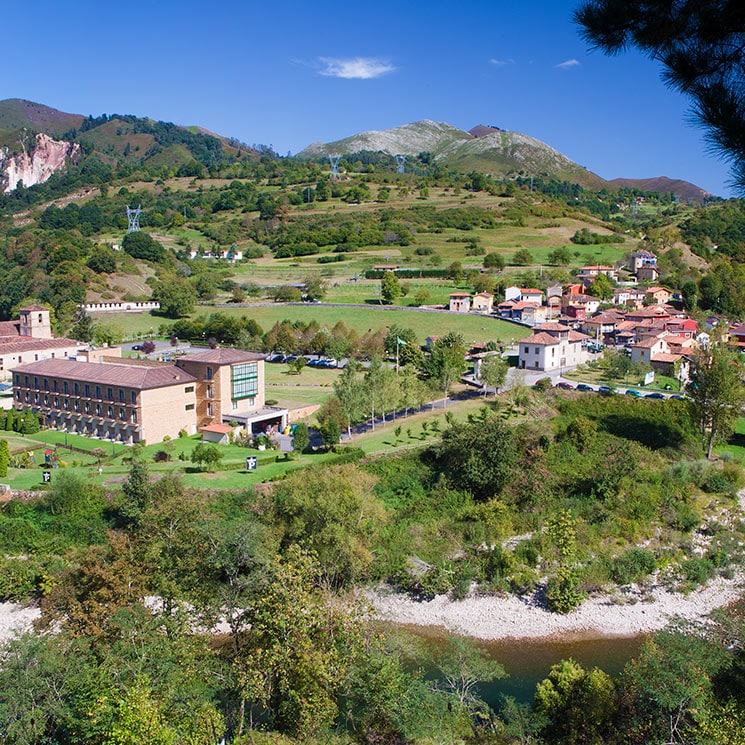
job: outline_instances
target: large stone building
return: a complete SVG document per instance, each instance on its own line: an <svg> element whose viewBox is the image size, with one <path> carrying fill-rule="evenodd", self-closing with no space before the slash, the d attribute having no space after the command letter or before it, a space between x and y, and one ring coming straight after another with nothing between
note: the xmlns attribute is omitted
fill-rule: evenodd
<svg viewBox="0 0 745 745"><path fill-rule="evenodd" d="M0 379L9 379L11 369L17 365L40 360L73 357L82 346L81 342L66 338L57 338L53 336L49 309L39 305L31 305L20 309L18 321L0 321Z"/></svg>
<svg viewBox="0 0 745 745"><path fill-rule="evenodd" d="M229 349L215 349L180 358L173 364L99 356L90 362L66 359L49 359L18 366L13 370L14 402L17 409L29 408L42 415L47 426L102 438L132 443L162 441L165 436L176 437L182 429L192 435L202 427L235 421L255 433L268 426L285 427L288 415L288 410L264 406L264 356L253 352Z"/></svg>

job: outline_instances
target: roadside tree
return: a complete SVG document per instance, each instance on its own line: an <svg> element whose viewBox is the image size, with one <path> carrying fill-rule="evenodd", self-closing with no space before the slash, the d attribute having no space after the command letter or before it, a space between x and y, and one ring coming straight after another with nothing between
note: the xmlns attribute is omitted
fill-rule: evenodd
<svg viewBox="0 0 745 745"><path fill-rule="evenodd" d="M743 375L743 367L740 359L721 345L712 345L707 349L703 349L696 353L690 380L687 389L690 400L691 414L700 434L702 449L710 460L715 444L724 440L733 432L735 423L740 416L745 399L745 387L742 383Z"/></svg>

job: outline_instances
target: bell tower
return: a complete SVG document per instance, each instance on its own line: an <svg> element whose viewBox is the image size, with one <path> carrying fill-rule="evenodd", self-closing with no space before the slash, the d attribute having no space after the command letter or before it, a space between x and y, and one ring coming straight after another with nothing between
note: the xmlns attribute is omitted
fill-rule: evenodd
<svg viewBox="0 0 745 745"><path fill-rule="evenodd" d="M38 305L33 305L20 309L20 336L29 337L40 339L49 339L53 338L51 326L50 312L48 308Z"/></svg>

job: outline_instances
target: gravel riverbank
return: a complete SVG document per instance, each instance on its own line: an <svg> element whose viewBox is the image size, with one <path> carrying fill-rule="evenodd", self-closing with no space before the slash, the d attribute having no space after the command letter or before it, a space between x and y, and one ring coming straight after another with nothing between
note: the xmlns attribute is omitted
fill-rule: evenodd
<svg viewBox="0 0 745 745"><path fill-rule="evenodd" d="M41 614L39 608L35 606L24 606L12 603L0 603L0 643L1 643L12 637L14 633L21 632L30 628L32 624Z"/></svg>
<svg viewBox="0 0 745 745"><path fill-rule="evenodd" d="M661 630L675 617L693 620L702 618L715 609L727 605L741 597L745 588L745 572L730 580L719 578L711 581L705 587L686 595L671 592L661 586L590 598L572 613L561 615L547 611L535 595L519 597L472 596L460 601L452 601L443 595L430 600L418 601L406 596L382 590L364 593L377 617L382 620L411 625L441 627L455 633L485 640L553 638L577 634L589 638L614 636L629 637Z"/></svg>

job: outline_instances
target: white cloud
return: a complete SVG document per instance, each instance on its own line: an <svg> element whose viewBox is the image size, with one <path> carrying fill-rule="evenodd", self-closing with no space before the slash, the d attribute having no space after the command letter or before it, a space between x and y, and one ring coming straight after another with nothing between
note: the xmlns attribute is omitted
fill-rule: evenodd
<svg viewBox="0 0 745 745"><path fill-rule="evenodd" d="M499 67L515 64L515 59L502 59L492 58L488 61L493 65Z"/></svg>
<svg viewBox="0 0 745 745"><path fill-rule="evenodd" d="M397 69L390 63L380 59L359 57L351 59L342 59L321 57L320 61L324 67L319 71L321 75L346 79L371 79L379 77Z"/></svg>
<svg viewBox="0 0 745 745"><path fill-rule="evenodd" d="M554 66L559 69L566 69L577 66L581 64L577 59L572 58L564 61Z"/></svg>

